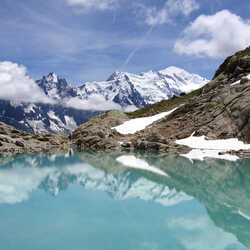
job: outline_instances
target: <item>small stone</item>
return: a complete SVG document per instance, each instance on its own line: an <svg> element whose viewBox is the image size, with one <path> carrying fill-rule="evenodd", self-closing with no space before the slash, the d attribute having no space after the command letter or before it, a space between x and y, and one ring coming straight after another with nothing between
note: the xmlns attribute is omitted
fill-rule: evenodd
<svg viewBox="0 0 250 250"><path fill-rule="evenodd" d="M250 81L247 77L243 77L240 81L240 84L244 84L248 82L250 82Z"/></svg>
<svg viewBox="0 0 250 250"><path fill-rule="evenodd" d="M20 147L24 147L24 144L22 142L18 141L17 142L16 140L15 145Z"/></svg>

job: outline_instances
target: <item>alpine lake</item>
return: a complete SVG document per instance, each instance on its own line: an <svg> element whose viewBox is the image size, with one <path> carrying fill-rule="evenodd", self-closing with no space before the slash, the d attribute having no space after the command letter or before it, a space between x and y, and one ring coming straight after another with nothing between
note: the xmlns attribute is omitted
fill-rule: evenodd
<svg viewBox="0 0 250 250"><path fill-rule="evenodd" d="M141 153L103 152L84 152L72 155L54 155L46 156L36 155L0 156L0 250L212 250L241 250L250 249L250 159L241 159L234 162L217 159L191 160L175 155Z"/></svg>

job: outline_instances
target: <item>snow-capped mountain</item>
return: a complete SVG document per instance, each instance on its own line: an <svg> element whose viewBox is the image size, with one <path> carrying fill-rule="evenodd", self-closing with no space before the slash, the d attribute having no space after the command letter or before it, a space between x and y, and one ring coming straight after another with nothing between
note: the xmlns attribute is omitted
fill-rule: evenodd
<svg viewBox="0 0 250 250"><path fill-rule="evenodd" d="M0 121L1 121L18 129L26 131L32 133L43 133L47 132L58 133L63 133L70 134L74 130L81 124L87 121L92 117L100 113L100 112L88 110L81 110L70 108L66 108L61 105L56 105L33 103L15 103L11 101L0 100Z"/></svg>
<svg viewBox="0 0 250 250"><path fill-rule="evenodd" d="M107 81L101 82L89 82L85 83L77 89L77 96L82 99L88 98L92 95L102 95L106 100L110 100L120 105L124 108L128 106L132 105L138 108L144 107L147 105L171 98L175 95L179 95L183 92L187 93L199 88L206 84L208 80L196 74L191 74L182 69L175 67L169 67L160 71L150 71L145 73L137 74L122 72L115 72L109 77Z"/></svg>
<svg viewBox="0 0 250 250"><path fill-rule="evenodd" d="M8 101L0 100L0 120L19 129L34 133L49 132L57 132L70 133L80 125L102 111L101 107L108 109L116 108L126 110L139 108L170 98L174 95L178 95L183 92L188 92L201 87L206 84L208 80L198 75L189 73L182 69L174 67L169 67L160 71L151 71L137 75L135 74L123 72L115 72L109 77L107 81L99 82L87 82L79 86L71 86L65 79L61 78L54 72L47 75L36 81L37 85L42 89L46 96L52 100L55 104L21 103L16 103L12 101ZM102 105L95 105L97 101Z"/></svg>
<svg viewBox="0 0 250 250"><path fill-rule="evenodd" d="M50 73L49 72L48 76L43 76L43 78L39 80L35 81L38 85L44 92L48 97L59 101L63 99L64 98L75 97L76 95L76 88L69 85L65 79L61 78L54 72Z"/></svg>

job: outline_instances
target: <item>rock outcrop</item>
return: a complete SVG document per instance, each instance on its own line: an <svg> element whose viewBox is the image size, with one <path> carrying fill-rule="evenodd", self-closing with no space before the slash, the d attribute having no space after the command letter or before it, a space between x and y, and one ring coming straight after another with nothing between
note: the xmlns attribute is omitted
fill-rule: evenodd
<svg viewBox="0 0 250 250"><path fill-rule="evenodd" d="M82 125L76 130L74 132L72 136L72 143L74 147L79 150L94 149L99 149L103 150L112 149L118 149L120 146L119 140L120 134L111 128L120 124L129 119L128 115L120 111L110 111L103 114L99 115L92 119L88 122Z"/></svg>
<svg viewBox="0 0 250 250"><path fill-rule="evenodd" d="M70 145L67 135L59 134L56 135L52 134L46 134L34 135L23 131L17 130L13 127L10 126L0 122L0 152L3 153L61 153L65 153L69 151Z"/></svg>

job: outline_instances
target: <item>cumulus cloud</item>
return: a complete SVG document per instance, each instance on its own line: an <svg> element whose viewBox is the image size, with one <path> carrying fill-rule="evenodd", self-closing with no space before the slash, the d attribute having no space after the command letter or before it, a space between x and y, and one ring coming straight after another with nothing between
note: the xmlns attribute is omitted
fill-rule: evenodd
<svg viewBox="0 0 250 250"><path fill-rule="evenodd" d="M86 10L99 10L101 11L113 9L116 7L117 7L117 0L81 0L67 0L67 3L71 6L76 6L81 7Z"/></svg>
<svg viewBox="0 0 250 250"><path fill-rule="evenodd" d="M111 110L120 110L122 109L121 106L111 101L107 101L103 96L99 95L92 95L86 100L79 99L78 97L68 99L65 103L65 106L77 109L84 110L96 110L100 111Z"/></svg>
<svg viewBox="0 0 250 250"><path fill-rule="evenodd" d="M184 30L184 34L182 38L176 41L174 48L174 51L180 54L194 55L199 56L207 56L213 58L219 58L228 56L239 50L249 46L250 42L250 25L249 20L243 20L241 17L234 14L227 10L223 10L213 15L201 15Z"/></svg>
<svg viewBox="0 0 250 250"><path fill-rule="evenodd" d="M44 103L51 103L52 101L47 97L33 80L27 75L26 68L15 63L6 61L4 62L0 62L0 99L13 101L18 102L31 102L35 103L39 102Z"/></svg>
<svg viewBox="0 0 250 250"><path fill-rule="evenodd" d="M167 1L166 1L162 9L159 9L154 6L152 7L147 7L144 5L138 5L141 9L145 18L145 23L150 26L160 25L161 24L170 23L175 16L180 15L188 16L190 13L198 9L199 9L199 7L198 3L194 0L169 0Z"/></svg>

